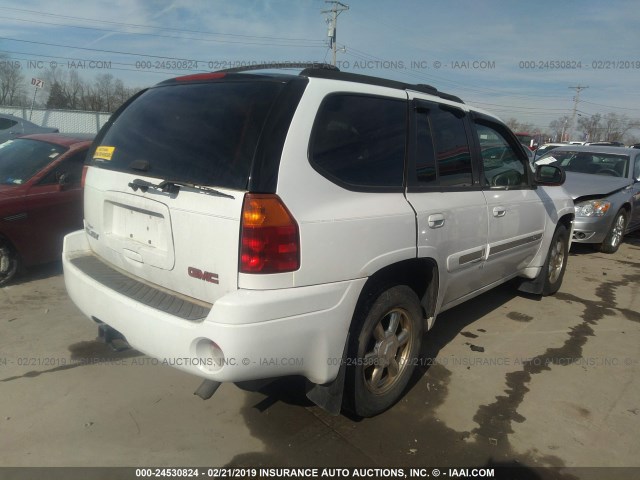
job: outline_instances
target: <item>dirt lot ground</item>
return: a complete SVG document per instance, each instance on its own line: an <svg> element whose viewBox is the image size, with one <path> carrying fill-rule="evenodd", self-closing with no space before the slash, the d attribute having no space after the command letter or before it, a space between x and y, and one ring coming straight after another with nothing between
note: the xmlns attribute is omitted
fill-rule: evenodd
<svg viewBox="0 0 640 480"><path fill-rule="evenodd" d="M441 315L434 329L425 336L424 364L403 401L377 418L358 421L344 416L332 417L316 407L298 392L299 380L284 379L253 392L229 383L222 386L210 401L192 395L200 380L132 351L116 352L96 341L97 328L80 314L66 295L59 264L32 271L17 284L0 289L0 466L379 466L466 466L511 465L564 467L553 474L566 478L588 477L590 470L571 470L571 467L640 466L640 288L640 235L627 238L617 255L605 255L581 246L574 246L562 290L557 295L543 299L519 295L506 285Z"/></svg>

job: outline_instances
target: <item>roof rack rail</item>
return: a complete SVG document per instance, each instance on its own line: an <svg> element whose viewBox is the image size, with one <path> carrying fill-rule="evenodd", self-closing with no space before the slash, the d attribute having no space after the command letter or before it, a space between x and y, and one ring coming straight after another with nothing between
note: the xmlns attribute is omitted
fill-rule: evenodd
<svg viewBox="0 0 640 480"><path fill-rule="evenodd" d="M299 73L300 76L340 80L373 85L405 90L411 90L436 96L450 101L465 104L459 97L442 92L430 85L424 84L410 84L398 81L376 77L346 72L342 72L337 69L327 69L307 68Z"/></svg>
<svg viewBox="0 0 640 480"><path fill-rule="evenodd" d="M290 62L284 61L282 62L278 62L266 63L236 67L221 70L217 70L216 73L236 73L248 71L271 69L282 69L286 68L307 69L304 71L311 69L330 70L339 72L339 69L333 65L319 62Z"/></svg>

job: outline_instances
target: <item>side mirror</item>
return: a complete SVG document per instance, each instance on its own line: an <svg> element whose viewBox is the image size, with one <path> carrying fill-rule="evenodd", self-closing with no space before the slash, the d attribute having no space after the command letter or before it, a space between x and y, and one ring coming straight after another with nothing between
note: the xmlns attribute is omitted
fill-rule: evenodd
<svg viewBox="0 0 640 480"><path fill-rule="evenodd" d="M566 174L563 168L553 165L537 165L535 171L535 180L537 185L548 186L559 186L563 185L566 179Z"/></svg>
<svg viewBox="0 0 640 480"><path fill-rule="evenodd" d="M58 186L60 191L64 190L71 185L71 177L68 173L64 173L59 177L58 182Z"/></svg>

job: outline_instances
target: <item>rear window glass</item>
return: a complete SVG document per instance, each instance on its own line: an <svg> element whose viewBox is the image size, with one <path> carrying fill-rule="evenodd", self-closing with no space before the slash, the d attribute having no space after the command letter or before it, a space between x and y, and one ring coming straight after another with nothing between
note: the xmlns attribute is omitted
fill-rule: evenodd
<svg viewBox="0 0 640 480"><path fill-rule="evenodd" d="M93 164L99 167L170 180L242 190L246 188L253 158L265 120L276 97L282 88L282 83L259 81L244 81L163 86L150 89L134 101L120 114L92 154Z"/></svg>

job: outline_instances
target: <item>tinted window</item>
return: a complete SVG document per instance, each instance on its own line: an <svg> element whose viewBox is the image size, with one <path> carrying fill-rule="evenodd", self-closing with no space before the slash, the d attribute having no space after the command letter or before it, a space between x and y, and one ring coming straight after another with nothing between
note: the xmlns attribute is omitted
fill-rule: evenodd
<svg viewBox="0 0 640 480"><path fill-rule="evenodd" d="M43 178L39 180L38 185L43 185L58 184L62 175L66 175L66 185L79 185L81 178L87 151L85 150L78 152L63 160L46 174Z"/></svg>
<svg viewBox="0 0 640 480"><path fill-rule="evenodd" d="M131 172L163 179L189 182L201 185L219 186L235 189L246 189L251 165L260 134L271 106L282 87L280 83L264 81L247 81L235 82L227 81L198 84L182 84L156 87L145 92L128 106L115 121L100 142L106 152L101 160L92 152L93 164L99 167Z"/></svg>
<svg viewBox="0 0 640 480"><path fill-rule="evenodd" d="M437 185L437 174L434 149L433 140L431 132L431 128L429 122L429 117L425 114L419 114L417 117L417 149L416 168L417 178L420 183Z"/></svg>
<svg viewBox="0 0 640 480"><path fill-rule="evenodd" d="M406 133L406 101L356 95L332 95L323 102L315 123L310 160L313 166L324 175L331 179L357 187L402 187L403 179Z"/></svg>
<svg viewBox="0 0 640 480"><path fill-rule="evenodd" d="M629 157L624 155L609 154L584 151L579 151L553 150L536 161L537 164L553 164L561 166L567 171L572 172L620 177L626 177L628 172L629 164Z"/></svg>
<svg viewBox="0 0 640 480"><path fill-rule="evenodd" d="M63 153L68 149L58 145L30 139L17 139L8 141L0 145L0 184L23 184Z"/></svg>
<svg viewBox="0 0 640 480"><path fill-rule="evenodd" d="M0 118L0 130L3 130L8 129L17 124L19 122L4 118Z"/></svg>
<svg viewBox="0 0 640 480"><path fill-rule="evenodd" d="M635 162L634 177L637 181L638 180L640 179L640 156L636 156Z"/></svg>
<svg viewBox="0 0 640 480"><path fill-rule="evenodd" d="M447 187L467 186L472 185L472 166L470 152L464 124L464 112L446 107L435 105L427 110L420 110L417 115L417 131L416 170L417 180L420 185Z"/></svg>
<svg viewBox="0 0 640 480"><path fill-rule="evenodd" d="M517 186L522 186L527 185L527 178L525 172L525 166L515 151L500 131L489 126L481 124L476 124L476 131L481 151L485 181L487 185L494 187Z"/></svg>

